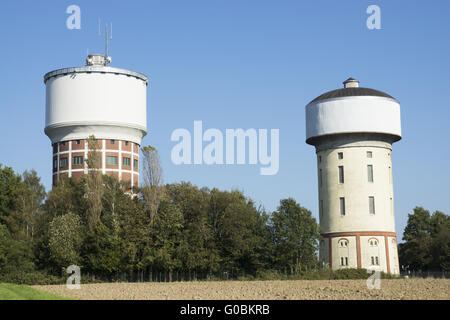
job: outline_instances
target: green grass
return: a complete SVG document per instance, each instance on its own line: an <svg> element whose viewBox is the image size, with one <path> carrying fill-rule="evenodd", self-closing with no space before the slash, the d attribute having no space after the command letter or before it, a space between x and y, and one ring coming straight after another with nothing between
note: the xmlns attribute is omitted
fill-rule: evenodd
<svg viewBox="0 0 450 320"><path fill-rule="evenodd" d="M70 300L67 298L63 297L42 291L35 289L25 285L20 285L5 283L0 283L0 300Z"/></svg>

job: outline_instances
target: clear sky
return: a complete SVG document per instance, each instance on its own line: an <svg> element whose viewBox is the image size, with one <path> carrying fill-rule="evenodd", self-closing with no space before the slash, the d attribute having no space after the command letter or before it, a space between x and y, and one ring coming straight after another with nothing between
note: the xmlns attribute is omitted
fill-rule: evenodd
<svg viewBox="0 0 450 320"><path fill-rule="evenodd" d="M361 86L373 88L386 92L401 102L403 140L394 144L393 155L394 188L397 233L401 236L409 214L415 206L450 213L450 78L450 1L420 1L344 0L340 1L234 0L72 1L1 1L0 6L0 61L1 65L0 92L0 162L20 172L34 167L48 190L51 186L51 148L49 138L44 134L45 116L45 87L42 76L47 72L59 68L84 65L86 51L103 53L104 41L97 36L98 20L113 22L113 39L110 46L111 66L129 69L143 73L149 77L148 98L148 134L142 143L159 148L166 182L190 181L195 185L240 190L270 211L275 209L281 198L293 197L318 218L318 199L315 150L305 143L305 104L323 92L342 87L342 81L351 76L359 80ZM277 175L263 176L259 174L259 165L186 165L176 166L171 162L170 153L175 143L170 140L171 132L180 127L193 132L193 120L202 120L204 129L264 128L280 130L280 167ZM66 8L73 3L81 8L81 30L66 29ZM374 4L381 8L381 30L370 30L366 27L367 7Z"/></svg>

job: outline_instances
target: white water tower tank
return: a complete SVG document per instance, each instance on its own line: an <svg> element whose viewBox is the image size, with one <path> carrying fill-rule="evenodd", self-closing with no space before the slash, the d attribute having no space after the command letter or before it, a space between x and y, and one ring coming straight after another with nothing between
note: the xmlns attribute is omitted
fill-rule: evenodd
<svg viewBox="0 0 450 320"><path fill-rule="evenodd" d="M107 66L111 59L99 54L92 54L87 57L85 66L60 69L49 72L43 77L46 85L46 114L45 133L50 138L53 148L53 184L62 175L78 179L82 175L87 173L86 162L88 147L85 140L93 134L99 142L102 155L102 172L130 182L131 187L139 184L139 149L142 139L147 132L146 97L148 78L141 73Z"/></svg>

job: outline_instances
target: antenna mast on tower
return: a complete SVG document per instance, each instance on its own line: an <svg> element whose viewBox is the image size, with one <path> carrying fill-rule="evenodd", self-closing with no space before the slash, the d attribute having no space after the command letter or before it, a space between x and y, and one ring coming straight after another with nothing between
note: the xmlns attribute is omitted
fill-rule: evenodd
<svg viewBox="0 0 450 320"><path fill-rule="evenodd" d="M100 37L104 36L105 38L105 65L109 64L111 61L111 57L108 56L108 40L112 40L112 21L110 24L110 28L108 31L108 25L106 22L105 27L105 31L103 35L101 32L101 21L99 18L98 23L98 33Z"/></svg>

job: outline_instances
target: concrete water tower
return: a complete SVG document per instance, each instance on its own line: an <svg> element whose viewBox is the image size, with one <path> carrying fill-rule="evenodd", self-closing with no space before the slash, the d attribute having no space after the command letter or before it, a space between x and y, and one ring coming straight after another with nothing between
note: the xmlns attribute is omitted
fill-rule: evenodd
<svg viewBox="0 0 450 320"><path fill-rule="evenodd" d="M102 159L101 164L102 172L130 182L131 187L139 185L139 149L142 138L147 134L146 95L148 80L146 76L137 72L107 66L111 60L107 55L93 54L87 57L85 66L60 69L49 72L43 77L46 85L46 116L45 133L50 138L53 149L53 185L63 175L77 179L87 172L86 160L88 153L88 147L86 140L91 134L98 138Z"/></svg>
<svg viewBox="0 0 450 320"><path fill-rule="evenodd" d="M374 268L384 272L398 274L399 270L398 254L395 229L392 169L392 144L401 139L400 105L398 101L386 93L372 89L359 87L359 81L349 77L344 83L344 88L327 92L312 100L306 107L306 143L315 146L317 155L320 225L323 238L320 244L320 262L333 269L348 268Z"/></svg>

